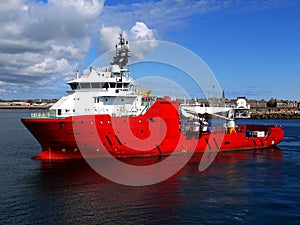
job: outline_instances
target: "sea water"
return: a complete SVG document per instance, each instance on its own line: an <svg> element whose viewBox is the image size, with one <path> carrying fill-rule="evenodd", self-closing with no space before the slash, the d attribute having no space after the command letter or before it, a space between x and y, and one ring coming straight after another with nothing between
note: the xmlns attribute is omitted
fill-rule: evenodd
<svg viewBox="0 0 300 225"><path fill-rule="evenodd" d="M198 172L200 158L196 158L187 164L176 174L164 182L148 186L134 187L121 185L107 180L98 174L83 160L72 160L57 162L43 162L30 159L40 152L40 146L25 127L20 123L20 118L29 115L30 111L9 111L1 110L0 116L0 224L287 224L300 224L300 120L257 120L237 121L241 123L277 124L285 127L285 140L276 148L270 149L219 154L206 171ZM146 160L142 158L134 160Z"/></svg>

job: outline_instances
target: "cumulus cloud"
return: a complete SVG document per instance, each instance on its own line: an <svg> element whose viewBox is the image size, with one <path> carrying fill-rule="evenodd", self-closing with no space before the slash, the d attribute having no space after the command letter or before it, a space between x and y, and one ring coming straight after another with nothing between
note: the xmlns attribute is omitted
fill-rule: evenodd
<svg viewBox="0 0 300 225"><path fill-rule="evenodd" d="M144 58L144 54L156 47L157 45L155 41L156 39L154 30L148 28L145 23L141 22L136 22L134 26L130 29L130 33L132 38L136 42L132 49L133 55L131 55L137 59L142 59Z"/></svg>
<svg viewBox="0 0 300 225"><path fill-rule="evenodd" d="M105 26L103 25L100 29L100 41L99 48L100 52L108 51L114 48L114 47L118 40L119 33L122 32L122 28L118 26Z"/></svg>
<svg viewBox="0 0 300 225"><path fill-rule="evenodd" d="M104 4L103 0L48 0L47 3L28 0L5 0L1 2L0 13L0 24L1 28L0 37L0 82L7 85L1 85L2 89L1 93L12 93L20 89L30 90L31 88L46 84L51 85L57 79L67 77L74 72L80 60L83 60L90 47L93 33L99 15L102 10Z"/></svg>
<svg viewBox="0 0 300 225"><path fill-rule="evenodd" d="M134 39L139 40L153 40L154 38L154 34L153 30L149 29L146 25L145 23L141 22L136 22L134 26L132 27L130 31L134 38Z"/></svg>

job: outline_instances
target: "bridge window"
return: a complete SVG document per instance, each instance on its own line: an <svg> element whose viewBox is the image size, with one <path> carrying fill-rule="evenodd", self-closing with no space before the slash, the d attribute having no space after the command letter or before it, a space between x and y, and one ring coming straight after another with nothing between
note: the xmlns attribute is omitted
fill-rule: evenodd
<svg viewBox="0 0 300 225"><path fill-rule="evenodd" d="M109 88L109 84L106 82L105 84L104 82L102 88L107 88L105 89Z"/></svg>
<svg viewBox="0 0 300 225"><path fill-rule="evenodd" d="M116 87L116 83L109 83L111 88L115 88Z"/></svg>
<svg viewBox="0 0 300 225"><path fill-rule="evenodd" d="M94 88L100 88L101 87L100 83L91 83L91 87Z"/></svg>
<svg viewBox="0 0 300 225"><path fill-rule="evenodd" d="M80 83L81 88L90 88L90 86L91 88L90 83Z"/></svg>
<svg viewBox="0 0 300 225"><path fill-rule="evenodd" d="M69 84L72 90L75 90L80 88L78 84L79 83L71 83Z"/></svg>

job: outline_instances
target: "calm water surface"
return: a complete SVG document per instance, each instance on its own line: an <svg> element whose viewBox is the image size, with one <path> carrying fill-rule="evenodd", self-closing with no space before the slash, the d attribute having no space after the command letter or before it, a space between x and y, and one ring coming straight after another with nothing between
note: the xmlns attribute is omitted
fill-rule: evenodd
<svg viewBox="0 0 300 225"><path fill-rule="evenodd" d="M60 162L42 162L29 159L40 151L40 146L20 122L20 118L29 115L29 111L0 111L0 224L288 224L300 224L300 120L273 120L247 121L251 123L278 124L285 126L285 140L275 149L219 154L217 158L207 170L200 173L198 169L200 157L196 157L174 176L164 182L154 185L142 187L132 187L120 185L106 180L91 169L85 162L80 160Z"/></svg>

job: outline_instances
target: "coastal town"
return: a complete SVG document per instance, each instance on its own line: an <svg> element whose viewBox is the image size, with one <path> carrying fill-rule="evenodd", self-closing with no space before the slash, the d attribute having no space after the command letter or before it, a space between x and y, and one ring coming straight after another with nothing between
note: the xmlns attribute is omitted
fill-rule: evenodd
<svg viewBox="0 0 300 225"><path fill-rule="evenodd" d="M244 98L247 103L247 107L249 107L250 114L250 118L255 119L300 119L300 101L282 100L272 98L269 100L260 99L262 100L247 99L246 97L239 97L236 99L228 99L223 97L223 102L225 102L225 105L234 106L239 98ZM46 110L50 108L59 99L40 99L18 100L4 100L0 99L0 109L8 109L41 110ZM208 106L209 104L207 99L193 99L192 101ZM215 100L214 99L210 99L210 102Z"/></svg>

